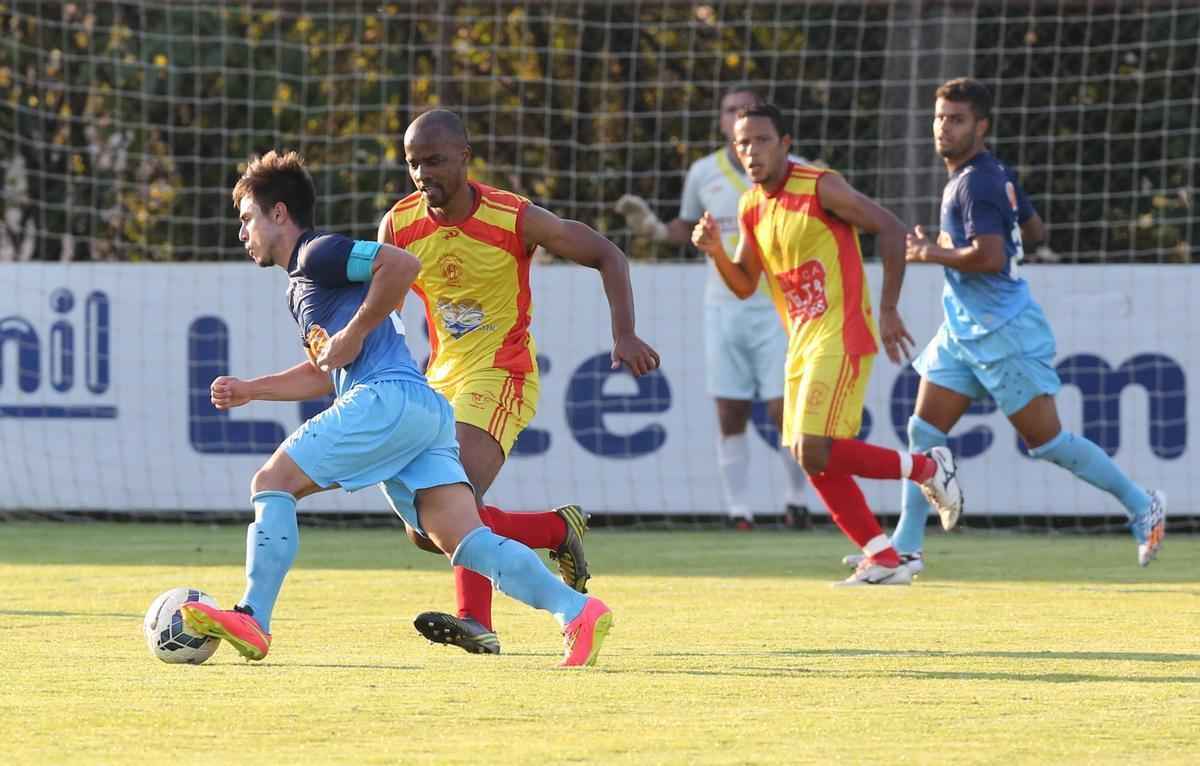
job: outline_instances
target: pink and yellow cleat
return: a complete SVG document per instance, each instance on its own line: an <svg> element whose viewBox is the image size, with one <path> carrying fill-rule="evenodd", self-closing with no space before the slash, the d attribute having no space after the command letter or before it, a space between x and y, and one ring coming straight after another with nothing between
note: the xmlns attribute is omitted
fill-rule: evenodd
<svg viewBox="0 0 1200 766"><path fill-rule="evenodd" d="M599 598L589 597L581 613L564 627L565 651L564 658L559 667L593 666L596 662L601 646L613 624L613 616L611 611Z"/></svg>
<svg viewBox="0 0 1200 766"><path fill-rule="evenodd" d="M190 602L180 607L180 611L187 626L195 632L227 641L244 657L249 660L262 660L268 653L271 641L271 635L264 632L257 621L250 614L234 610L223 610L198 602Z"/></svg>

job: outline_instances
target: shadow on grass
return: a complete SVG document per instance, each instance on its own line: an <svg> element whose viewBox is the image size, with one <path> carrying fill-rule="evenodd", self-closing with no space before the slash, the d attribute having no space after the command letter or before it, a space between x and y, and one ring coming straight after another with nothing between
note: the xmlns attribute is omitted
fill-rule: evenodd
<svg viewBox="0 0 1200 766"><path fill-rule="evenodd" d="M134 619L138 620L142 619L142 615L130 613L46 611L28 610L0 610L0 617L38 617L71 618L83 617L94 618Z"/></svg>
<svg viewBox="0 0 1200 766"><path fill-rule="evenodd" d="M946 680L1007 681L1027 683L1073 684L1078 683L1169 684L1200 684L1200 676L1159 676L1107 675L1072 673L1038 673L963 671L878 670L849 672L842 670L784 667L717 670L659 669L635 670L606 669L602 672L617 674L652 675L667 675L758 678L805 677L827 676L844 679L850 676L860 679L941 681Z"/></svg>
<svg viewBox="0 0 1200 766"><path fill-rule="evenodd" d="M1155 662L1164 663L1192 662L1200 664L1200 654L1083 651L1077 652L1055 651L992 651L899 650L859 649L813 649L809 650L792 650L768 652L767 655L780 656L834 657L879 656L903 657L1023 659L1044 660Z"/></svg>
<svg viewBox="0 0 1200 766"><path fill-rule="evenodd" d="M1174 585L1173 594L1200 595L1193 561L1200 553L1200 535L1171 536L1160 560L1147 570L1136 567L1132 540L1126 537L973 532L948 536L931 532L926 548L930 568L918 582L917 589L951 589L988 587L1009 588L1013 582L1048 583L1066 589L1090 589L1111 593L1111 586L1125 586L1120 592L1164 594L1163 585ZM841 535L826 531L739 534L713 531L653 531L597 530L585 538L589 562L595 576L758 578L831 582L848 572L839 562L853 548ZM208 567L244 566L245 532L240 525L23 522L0 524L0 565L49 566ZM417 550L399 529L319 528L304 526L297 569L380 570L403 576L405 571L449 573L446 558Z"/></svg>

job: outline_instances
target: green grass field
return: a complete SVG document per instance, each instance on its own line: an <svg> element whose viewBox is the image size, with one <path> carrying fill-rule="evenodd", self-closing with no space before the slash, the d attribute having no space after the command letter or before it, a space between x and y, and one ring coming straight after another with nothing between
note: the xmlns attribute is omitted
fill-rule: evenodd
<svg viewBox="0 0 1200 766"><path fill-rule="evenodd" d="M275 612L273 653L261 664L247 664L226 646L202 667L164 665L148 655L141 633L142 613L156 594L177 584L203 588L228 607L243 591L244 529L236 526L24 522L0 524L0 748L6 764L87 763L880 763L1196 763L1200 757L1200 536L1170 537L1159 562L1141 571L1127 537L977 533L931 538L931 570L911 588L833 589L847 545L835 534L596 531L588 539L594 590L613 607L617 621L595 669L556 670L562 641L551 618L496 595L496 614L504 655L484 658L424 642L410 626L417 611L454 605L445 561L416 550L393 529L303 529L300 555Z"/></svg>

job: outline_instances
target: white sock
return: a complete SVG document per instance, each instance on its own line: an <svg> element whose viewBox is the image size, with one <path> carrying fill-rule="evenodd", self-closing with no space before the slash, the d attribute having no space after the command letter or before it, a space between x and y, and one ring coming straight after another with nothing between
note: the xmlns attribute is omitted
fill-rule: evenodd
<svg viewBox="0 0 1200 766"><path fill-rule="evenodd" d="M752 518L748 500L749 446L747 437L744 433L732 436L719 436L717 444L718 465L724 494L726 511L729 516L741 518Z"/></svg>
<svg viewBox="0 0 1200 766"><path fill-rule="evenodd" d="M785 501L786 505L808 507L806 489L807 485L805 472L788 449L782 448L777 451L785 467L785 474L787 478L787 485Z"/></svg>

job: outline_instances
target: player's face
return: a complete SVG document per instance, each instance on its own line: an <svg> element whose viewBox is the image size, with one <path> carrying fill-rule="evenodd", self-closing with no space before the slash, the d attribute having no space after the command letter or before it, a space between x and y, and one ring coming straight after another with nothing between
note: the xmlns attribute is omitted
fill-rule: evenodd
<svg viewBox="0 0 1200 766"><path fill-rule="evenodd" d="M268 267L276 265L278 245L281 239L282 225L276 219L280 216L279 205L271 212L265 213L249 194L242 198L239 205L239 216L241 224L239 232L239 240L243 243L249 257L260 267Z"/></svg>
<svg viewBox="0 0 1200 766"><path fill-rule="evenodd" d="M414 137L406 135L405 144L406 160L411 178L418 191L422 193L430 207L443 208L465 186L467 175L467 165L471 151L459 140L443 135L428 136L427 133L419 132Z"/></svg>
<svg viewBox="0 0 1200 766"><path fill-rule="evenodd" d="M734 124L740 110L756 105L758 101L751 92L735 92L727 95L721 100L719 122L722 135L728 140L732 141Z"/></svg>
<svg viewBox="0 0 1200 766"><path fill-rule="evenodd" d="M777 184L787 171L788 154L791 144L790 136L780 136L770 117L752 116L736 120L734 127L733 144L739 158L752 182L769 187Z"/></svg>
<svg viewBox="0 0 1200 766"><path fill-rule="evenodd" d="M977 119L969 103L937 99L935 107L935 114L933 122L933 134L938 154L944 158L953 160L973 153L977 146L981 146L986 132L986 120Z"/></svg>

